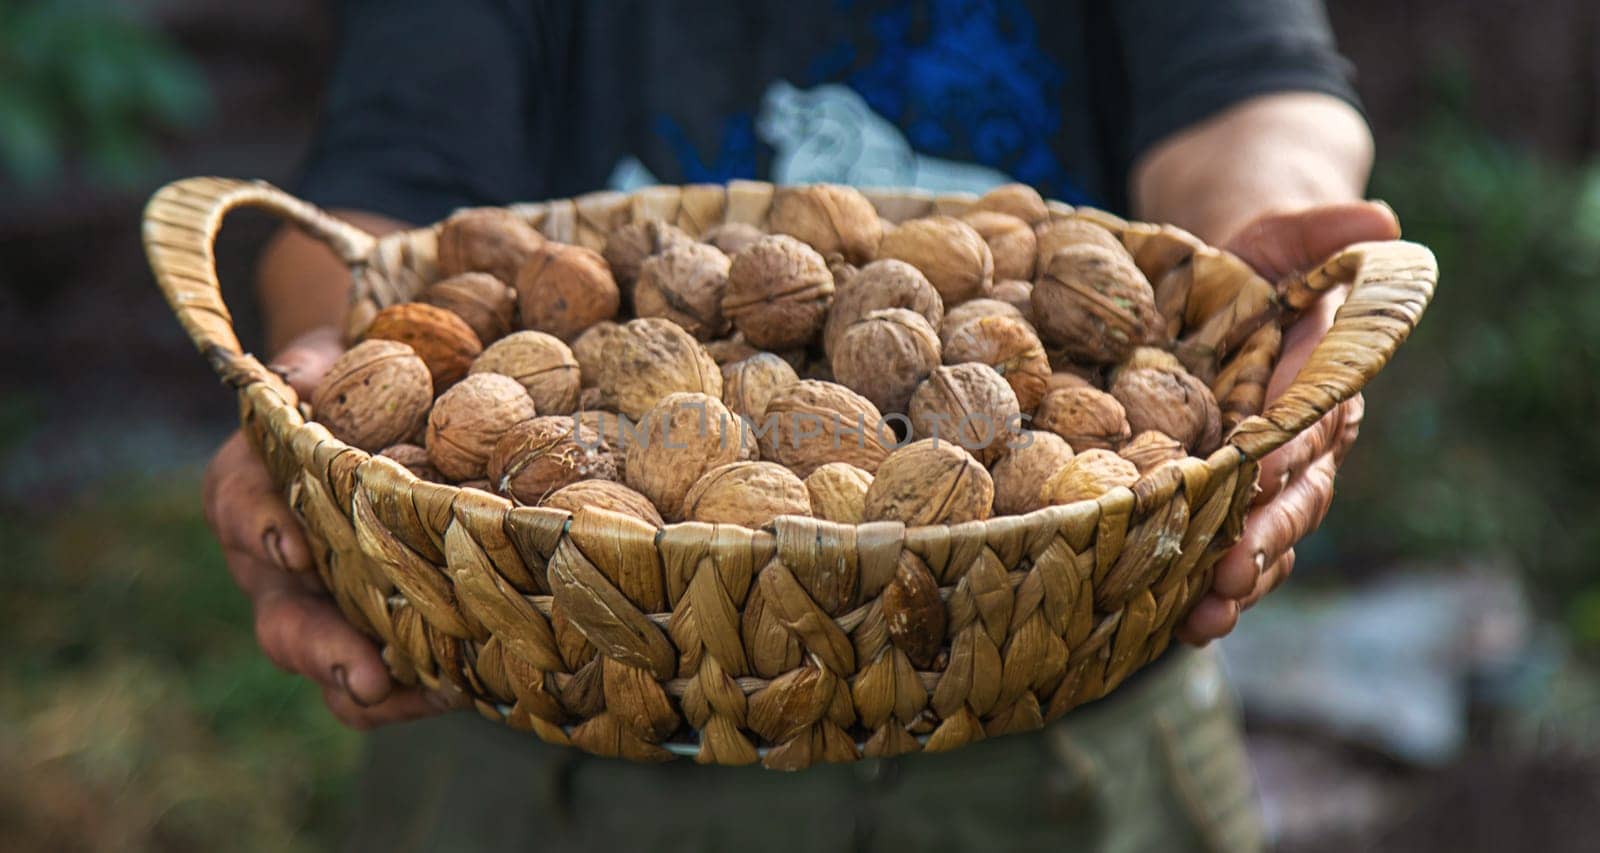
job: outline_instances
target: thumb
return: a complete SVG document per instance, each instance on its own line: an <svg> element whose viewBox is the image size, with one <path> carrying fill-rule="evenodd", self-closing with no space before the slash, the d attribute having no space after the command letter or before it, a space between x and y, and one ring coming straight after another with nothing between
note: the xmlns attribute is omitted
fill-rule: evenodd
<svg viewBox="0 0 1600 853"><path fill-rule="evenodd" d="M1266 215L1251 222L1223 245L1271 281L1312 267L1344 248L1355 243L1397 239L1400 235L1400 225L1392 208L1380 201L1362 201L1321 206L1295 212Z"/></svg>
<svg viewBox="0 0 1600 853"><path fill-rule="evenodd" d="M302 398L308 398L331 366L343 352L341 336L338 330L332 327L319 327L297 337L284 346L272 360L270 368L288 382Z"/></svg>

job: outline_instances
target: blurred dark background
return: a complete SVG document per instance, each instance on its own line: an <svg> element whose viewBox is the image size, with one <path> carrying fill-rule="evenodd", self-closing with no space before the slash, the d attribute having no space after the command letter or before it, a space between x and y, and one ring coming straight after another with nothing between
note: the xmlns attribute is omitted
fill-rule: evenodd
<svg viewBox="0 0 1600 853"><path fill-rule="evenodd" d="M1355 62L1381 152L1372 192L1398 209L1408 235L1438 252L1443 288L1420 331L1369 391L1369 417L1326 529L1303 548L1295 582L1250 616L1225 648L1244 693L1272 831L1280 849L1587 849L1600 818L1596 652L1600 650L1600 429L1600 160L1600 9L1587 0L1333 0L1330 11L1346 54ZM322 714L314 688L276 672L254 650L247 607L233 590L199 515L197 486L202 462L232 426L233 403L183 337L151 282L137 238L140 207L155 187L178 176L216 174L289 182L306 145L328 59L330 29L316 0L218 4L191 0L34 0L0 5L0 418L0 647L0 828L9 849L323 849L334 845L360 742ZM244 339L259 342L249 286L254 254L274 223L240 213L219 241L219 268Z"/></svg>

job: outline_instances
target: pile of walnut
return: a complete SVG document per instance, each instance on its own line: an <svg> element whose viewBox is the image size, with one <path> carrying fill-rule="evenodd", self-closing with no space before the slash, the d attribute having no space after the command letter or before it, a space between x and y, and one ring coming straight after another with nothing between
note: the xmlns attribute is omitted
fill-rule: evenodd
<svg viewBox="0 0 1600 853"><path fill-rule="evenodd" d="M1090 217L1051 217L1038 193L1017 184L993 190L959 217L933 216L891 225L853 188L820 185L779 189L768 216L770 235L748 225L724 224L696 237L661 221L634 222L612 233L602 253L549 240L509 211L462 211L439 226L437 263L443 278L422 290L418 301L385 308L367 323L310 401L314 416L342 441L393 459L421 479L489 490L520 505L609 509L653 523L696 521L761 526L782 515L809 515L846 524L893 519L909 525L954 524L1098 497L1171 460L1212 452L1221 442L1222 422L1211 389L1183 368L1149 282L1117 237Z"/></svg>

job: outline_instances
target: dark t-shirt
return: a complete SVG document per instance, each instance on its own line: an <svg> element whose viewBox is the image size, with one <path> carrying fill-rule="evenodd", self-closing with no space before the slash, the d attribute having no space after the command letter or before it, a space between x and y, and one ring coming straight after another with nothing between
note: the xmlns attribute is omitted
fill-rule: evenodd
<svg viewBox="0 0 1600 853"><path fill-rule="evenodd" d="M321 126L298 191L323 206L366 209L418 223L437 220L456 207L564 197L602 188L749 178L978 192L1009 179L1030 183L1050 197L1124 210L1129 168L1150 145L1247 97L1282 91L1320 91L1354 102L1348 65L1336 53L1320 0L938 0L916 3L857 0L709 2L694 0L550 2L499 0L347 0L339 5L340 46Z"/></svg>

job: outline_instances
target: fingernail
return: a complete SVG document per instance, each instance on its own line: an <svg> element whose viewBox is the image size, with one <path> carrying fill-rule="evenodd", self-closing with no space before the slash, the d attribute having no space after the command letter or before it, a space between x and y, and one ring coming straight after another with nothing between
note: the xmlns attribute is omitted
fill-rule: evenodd
<svg viewBox="0 0 1600 853"><path fill-rule="evenodd" d="M371 707L369 703L363 700L351 687L346 667L340 663L332 668L332 673L336 682L339 686L355 704L363 708Z"/></svg>
<svg viewBox="0 0 1600 853"><path fill-rule="evenodd" d="M274 526L266 529L263 534L262 539L263 550L269 557L274 562L281 568L287 571L290 569L287 559L282 549L281 532Z"/></svg>
<svg viewBox="0 0 1600 853"><path fill-rule="evenodd" d="M1265 553L1261 551L1257 551L1254 555L1252 561L1257 571L1258 579L1262 576L1266 567L1266 557Z"/></svg>

